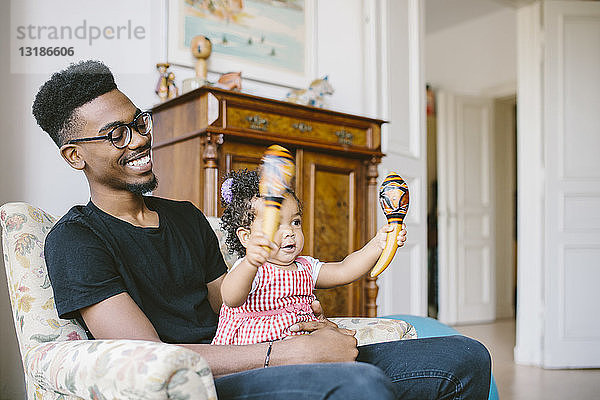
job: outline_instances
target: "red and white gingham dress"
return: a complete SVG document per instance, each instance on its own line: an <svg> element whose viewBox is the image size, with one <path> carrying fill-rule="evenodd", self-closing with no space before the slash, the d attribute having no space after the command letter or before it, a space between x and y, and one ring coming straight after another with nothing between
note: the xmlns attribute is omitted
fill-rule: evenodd
<svg viewBox="0 0 600 400"><path fill-rule="evenodd" d="M218 327L212 344L221 345L231 344L240 345L257 343L281 339L287 336L302 334L297 332L290 332L289 327L298 322L317 320L311 308L311 304L315 299L313 292L315 285L313 278L314 267L320 267L321 262L310 257L299 257L295 260L304 268L295 270L285 270L266 262L260 267L257 276L256 289L249 294L248 298L244 304L234 308L223 305L220 311Z"/></svg>

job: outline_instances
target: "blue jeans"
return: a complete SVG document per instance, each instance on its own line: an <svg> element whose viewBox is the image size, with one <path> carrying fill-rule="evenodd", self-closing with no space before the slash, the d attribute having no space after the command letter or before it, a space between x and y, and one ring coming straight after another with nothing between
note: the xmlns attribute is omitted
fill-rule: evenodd
<svg viewBox="0 0 600 400"><path fill-rule="evenodd" d="M359 399L465 399L484 400L488 398L491 373L491 360L487 350L480 342L459 335L391 342L359 347L358 362L348 363L293 365L256 369L217 378L215 382L219 399L330 399L350 400Z"/></svg>

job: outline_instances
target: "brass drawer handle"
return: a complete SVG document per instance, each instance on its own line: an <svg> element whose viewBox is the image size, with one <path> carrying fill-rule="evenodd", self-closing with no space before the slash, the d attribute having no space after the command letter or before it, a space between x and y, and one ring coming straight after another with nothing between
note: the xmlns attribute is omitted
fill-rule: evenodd
<svg viewBox="0 0 600 400"><path fill-rule="evenodd" d="M310 132L311 132L313 128L309 125L302 122L298 123L295 123L291 126L294 128L298 130L303 133Z"/></svg>
<svg viewBox="0 0 600 400"><path fill-rule="evenodd" d="M343 130L336 131L335 134L338 138L338 143L346 145L352 145L353 138L353 134L342 129Z"/></svg>
<svg viewBox="0 0 600 400"><path fill-rule="evenodd" d="M253 115L255 116L247 116L246 119L249 123L250 125L250 129L263 131L267 131L268 120L267 120L263 118L258 115Z"/></svg>

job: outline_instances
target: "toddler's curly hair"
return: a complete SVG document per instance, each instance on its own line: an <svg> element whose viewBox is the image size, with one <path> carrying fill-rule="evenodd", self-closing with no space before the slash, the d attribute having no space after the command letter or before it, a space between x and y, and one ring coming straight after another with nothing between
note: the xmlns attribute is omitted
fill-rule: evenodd
<svg viewBox="0 0 600 400"><path fill-rule="evenodd" d="M222 188L222 192L227 190L227 193L221 193L221 203L224 208L223 214L221 217L221 228L225 231L226 235L225 241L230 254L236 253L240 257L245 256L246 250L240 241L236 233L237 229L241 227L249 229L256 216L255 211L252 206L253 199L260 197L259 190L259 176L256 170L241 169L237 171L230 171L225 177L224 182L231 178L231 181L227 188ZM291 190L286 191L297 201L300 212L302 212L302 205L296 194Z"/></svg>

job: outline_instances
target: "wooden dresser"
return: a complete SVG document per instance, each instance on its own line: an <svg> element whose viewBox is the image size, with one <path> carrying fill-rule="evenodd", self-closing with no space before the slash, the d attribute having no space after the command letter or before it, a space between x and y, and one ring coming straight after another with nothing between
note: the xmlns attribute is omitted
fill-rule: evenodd
<svg viewBox="0 0 600 400"><path fill-rule="evenodd" d="M264 151L270 144L279 144L287 148L295 155L296 163L295 189L304 206L303 228L305 236L304 254L326 261L338 261L367 242L376 232L376 216L379 209L377 198L377 166L381 159L380 128L384 121L325 110L213 88L202 87L154 107L154 169L159 180L157 195L178 200L189 200L210 216L220 216L222 211L219 200L219 189L225 172L241 168L256 169ZM375 281L366 276L352 284L332 289L315 291L327 316L376 316L376 300L378 288Z"/></svg>

